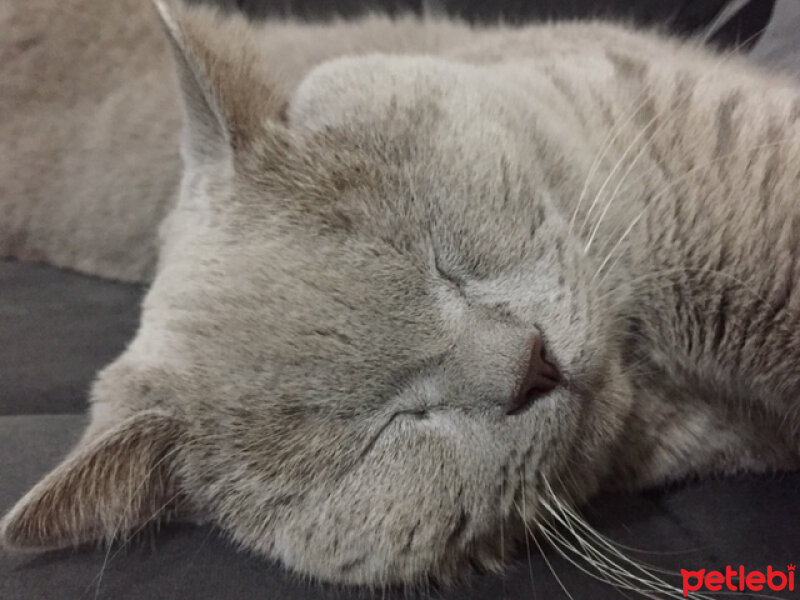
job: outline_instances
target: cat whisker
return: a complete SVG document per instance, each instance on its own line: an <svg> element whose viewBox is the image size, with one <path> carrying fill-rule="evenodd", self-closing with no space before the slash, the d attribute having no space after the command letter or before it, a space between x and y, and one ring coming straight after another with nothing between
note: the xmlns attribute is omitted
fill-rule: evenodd
<svg viewBox="0 0 800 600"><path fill-rule="evenodd" d="M729 0L722 8L717 15L706 28L702 36L702 41L708 43L713 36L717 33L735 17L751 0Z"/></svg>
<svg viewBox="0 0 800 600"><path fill-rule="evenodd" d="M522 511L520 514L523 524L527 529L527 515L525 497L527 495L525 479L524 466L523 466L520 473L522 482L522 491L521 495L522 507ZM525 539L526 551L528 563L528 568L531 586L531 592L535 597L535 591L534 577L532 563L532 557L528 537L526 534ZM514 504L519 513L519 506L515 500Z"/></svg>
<svg viewBox="0 0 800 600"><path fill-rule="evenodd" d="M574 600L574 598L559 577L545 553L543 548L536 538L533 531L523 516L523 524L527 533L526 538L526 544L529 537L533 540L536 545L539 552L551 573L565 594L570 600ZM520 507L517 505L518 511ZM524 516L524 508L522 513Z"/></svg>
<svg viewBox="0 0 800 600"><path fill-rule="evenodd" d="M547 480L545 484L549 489L548 493L553 501L558 502L564 509L573 514L580 522L589 527L588 523L571 507L576 503L570 498L568 502L562 498L568 488L564 482L560 474L556 473L556 477L563 491L559 496ZM611 544L620 549L642 554L663 555L668 555L685 554L701 550L703 548L697 548L675 551L655 551L626 545L615 541L601 534L596 530L592 528L593 532ZM644 358L626 365L628 369L634 369L644 366L646 362ZM675 574L674 572L657 570L669 574ZM566 475L572 475L568 471Z"/></svg>
<svg viewBox="0 0 800 600"><path fill-rule="evenodd" d="M654 279L662 278L670 274L685 273L701 273L725 278L737 284L744 290L750 293L754 299L758 300L762 304L769 305L768 301L764 297L751 287L749 283L729 273L716 269L706 268L677 267L670 269L664 269L652 272L626 281L626 285L631 285ZM613 291L600 294L599 299L605 299L614 295ZM664 287L668 287L675 284L672 281L664 282Z"/></svg>
<svg viewBox="0 0 800 600"><path fill-rule="evenodd" d="M594 209L603 195L607 187L617 172L624 164L629 155L634 149L644 135L646 135L652 126L662 114L658 113L652 117L648 121L623 152L601 185L588 209L581 227L581 231L585 231L591 215ZM588 245L584 252L588 252Z"/></svg>
<svg viewBox="0 0 800 600"><path fill-rule="evenodd" d="M605 206L598 218L591 232L588 240L584 249L584 254L588 253L594 239L606 215L610 209L618 195L621 188L626 181L627 177L636 165L640 158L644 155L645 151L649 148L649 144L657 131L654 131L652 136L648 139L630 163L627 169L622 175L618 184L607 201Z"/></svg>
<svg viewBox="0 0 800 600"><path fill-rule="evenodd" d="M100 573L95 577L90 585L94 584L96 588L95 593L95 598L99 597L100 589L102 578L107 567L130 543L133 539L147 527L154 523L159 519L167 507L180 497L181 493L177 492L155 510L148 518L144 520L140 526L133 530L126 536L120 539L118 546L115 552L111 555L111 550L113 546L113 541L106 541L106 552Z"/></svg>
<svg viewBox="0 0 800 600"><path fill-rule="evenodd" d="M549 482L545 481L548 491L548 495L551 500L558 509L562 518L570 523L570 532L580 540L588 539L578 535L575 526L596 540L621 559L635 566L640 570L652 576L652 572L658 572L669 575L679 575L679 573L668 571L645 565L635 560L619 551L613 542L593 528L574 510L571 505L560 499L553 489ZM552 506L548 505L546 506L552 513L553 509Z"/></svg>
<svg viewBox="0 0 800 600"><path fill-rule="evenodd" d="M664 188L657 193L649 200L647 205L633 221L638 222L643 214L658 200L673 188L698 172L706 169L716 163L738 155L766 148L779 146L791 142L795 138L789 137L777 141L760 144L718 156L708 161L696 165L680 176L667 183ZM608 262L610 255L618 249L633 227L632 224L617 242L600 266L598 272L602 270ZM587 252L597 232L600 222L597 222L585 250ZM637 183L648 175L645 174L630 183ZM617 263L616 259L606 273L613 272L613 268ZM622 187L618 186L614 191L615 196ZM601 286L604 279L601 279L599 283Z"/></svg>
<svg viewBox="0 0 800 600"><path fill-rule="evenodd" d="M639 132L621 154L596 193L593 201L586 214L581 228L582 232L586 230L592 213L619 169L623 167L629 155L639 143L644 138L644 143L623 174L615 191L609 198L606 205L593 229L583 253L588 252L595 234L602 220L612 203L618 191L638 161L647 149L657 133L661 131L680 115L677 105L674 101L672 106L668 106L655 113L643 126ZM680 100L688 99L694 90L690 87L683 92ZM645 137L650 132L649 137Z"/></svg>
<svg viewBox="0 0 800 600"><path fill-rule="evenodd" d="M608 583L615 584L649 597L654 593L676 598L683 597L680 589L663 580L653 573L658 569L647 567L625 555L608 543L606 539L592 528L569 507L553 493L549 483L545 482L549 489L548 494L558 510L545 501L542 505L556 521L566 528L582 547L578 548L552 529L547 533L597 570L602 581L604 575L608 579ZM709 596L697 595L702 600L710 600ZM636 585L645 585L645 590L640 589ZM619 559L621 563L615 562L612 557ZM593 543L601 543L599 547ZM611 553L606 555L603 551ZM628 565L632 570L623 565Z"/></svg>
<svg viewBox="0 0 800 600"><path fill-rule="evenodd" d="M504 515L500 515L500 543L501 563L505 565L505 526L504 528L505 519ZM501 502L505 495L505 478L501 482Z"/></svg>
<svg viewBox="0 0 800 600"><path fill-rule="evenodd" d="M641 99L626 118L618 124L611 128L595 158L591 165L575 206L571 217L568 231L571 235L580 208L586 195L591 181L605 156L622 133L624 129L636 116L647 101L646 93L649 89L645 86L639 94L634 102Z"/></svg>
<svg viewBox="0 0 800 600"><path fill-rule="evenodd" d="M137 535L162 515L165 509L171 505L182 493L177 492L169 498L136 528L131 531L127 536L120 538L120 533L128 529L126 520L130 518L130 512L137 494L150 480L149 475L159 468L162 464L171 459L178 453L179 449L177 446L167 452L151 466L147 474L141 478L137 486L129 486L128 509L118 516L112 529L106 533L105 541L106 549L100 571L90 585L95 585L95 598L99 597L102 580L107 567L130 542ZM112 555L111 551L114 543L119 537L119 547ZM134 474L129 470L129 479L134 480Z"/></svg>
<svg viewBox="0 0 800 600"><path fill-rule="evenodd" d="M580 543L582 548L578 549L544 522L537 522L537 526L553 547L560 555L585 573L595 579L615 586L619 588L634 591L646 597L658 599L650 590L672 597L681 597L677 589L659 580L646 571L645 572L651 579L645 579L615 563L608 557L603 555L597 547L591 545L588 538L583 537L572 523L573 519L558 515L548 502L541 500L542 506L562 523ZM524 497L522 507L515 503L522 517L527 533L533 540L551 572L567 596L572 598L571 594L558 576L528 523ZM565 548L592 565L598 573L602 573L605 577L592 573L567 554ZM646 587L638 587L631 583L631 579ZM559 507L563 504L550 492Z"/></svg>
<svg viewBox="0 0 800 600"><path fill-rule="evenodd" d="M683 597L680 589L652 576L645 578L625 568L602 554L600 550L583 540L579 549L553 528L541 527L542 531L559 554L581 571L594 579L613 586L621 591L626 590L648 598L657 599L666 597L679 599ZM586 562L589 566L585 567L580 564L579 560ZM696 597L706 600L710 598L700 595Z"/></svg>
<svg viewBox="0 0 800 600"><path fill-rule="evenodd" d="M582 528L605 546L617 556L644 573L648 574L659 585L666 585L669 589L669 593L676 597L683 597L682 593L675 587L657 577L653 573L658 572L671 575L679 576L680 574L675 572L667 571L643 565L618 551L614 546L621 546L613 542L592 528L568 505L563 502L556 495L551 495L551 499L557 504L562 512L562 518L568 519ZM694 597L704 600L712 600L712 596L701 594L695 594ZM773 596L761 594L754 597L772 598L776 598ZM586 538L578 537L578 541L586 541ZM722 592L721 595L727 595L727 592ZM551 511L552 507L545 506Z"/></svg>
<svg viewBox="0 0 800 600"><path fill-rule="evenodd" d="M610 541L592 527L572 509L565 503L555 496L550 496L558 508L558 512L549 505L546 507L556 519L570 522L570 531L578 539L584 540L589 539L593 539L608 551L618 558L632 566L644 574L654 578L661 583L668 584L658 579L653 573L658 572L667 575L680 575L677 573L663 570L643 564L624 554L610 543ZM584 537L579 535L575 529L576 525L589 538Z"/></svg>
<svg viewBox="0 0 800 600"><path fill-rule="evenodd" d="M95 600L99 597L103 577L109 561L112 547L112 543L109 539L106 543L106 548L102 565L100 571L96 577L95 596ZM122 527L122 523L125 518L125 512L118 517L112 538L117 536ZM134 499L133 488L129 488L129 495L127 503L129 508L133 505ZM133 475L132 471L133 467L133 463L129 463L129 479L133 481Z"/></svg>
<svg viewBox="0 0 800 600"><path fill-rule="evenodd" d="M581 231L585 230L592 212L611 180L627 158L629 154L640 140L655 123L659 118L664 117L663 121L656 127L621 177L619 183L607 202L604 209L593 228L584 252L587 253L603 219L628 176L657 134L679 116L678 103L673 101L673 105L658 112L646 123L622 154L600 187L585 216ZM719 56L718 64L721 65L734 56L750 39L750 37ZM582 202L582 196L586 193L582 191L573 213L573 218L570 223L569 233L572 233L572 223ZM687 99L694 90L690 86L679 100ZM625 121L626 125L638 111L638 109ZM590 175L584 187L588 187L588 182L593 173L590 168ZM641 94L645 93L647 89L646 85ZM611 142L615 141L621 129Z"/></svg>
<svg viewBox="0 0 800 600"><path fill-rule="evenodd" d="M589 185L606 155L623 131L631 122L648 100L646 95L649 89L646 85L639 93L631 106L635 105L628 117L612 127L601 145L600 149L590 167L572 213L569 224L568 233L572 234L576 219L588 191ZM767 28L764 27L733 46L725 52L719 55L719 65L723 64L734 56L753 39L762 33ZM584 218L584 228L592 209L591 207Z"/></svg>
<svg viewBox="0 0 800 600"><path fill-rule="evenodd" d="M580 527L602 545L601 547L610 552L615 556L650 579L645 579L631 571L625 570L621 563L616 563L608 556L604 556L599 548L588 543L587 547L595 552L597 557L606 561L605 569L615 569L617 573L632 577L637 581L646 583L654 591L677 598L683 598L681 590L658 577L655 573L661 573L678 577L680 573L665 570L645 565L620 552L613 543L590 526L568 506L554 496L553 500L557 503L561 511L561 517ZM696 598L703 600L712 600L712 597L705 594L695 594ZM588 542L590 538L582 537L575 537L581 542ZM552 511L552 507L547 507ZM558 521L558 516L554 514Z"/></svg>
<svg viewBox="0 0 800 600"><path fill-rule="evenodd" d="M647 210L647 206L635 217L622 235L600 265L589 283L593 283L596 278L602 271L616 250L618 249Z"/></svg>
<svg viewBox="0 0 800 600"><path fill-rule="evenodd" d="M657 599L665 596L678 599L684 597L680 589L650 574L652 580L647 580L629 571L625 570L620 566L601 554L597 548L588 544L586 538L576 538L581 545L580 549L543 521L539 526L539 530L543 533L555 550L565 559L582 572L596 580L613 586L620 590L625 589L649 598ZM705 594L693 594L693 597L702 600L713 600L713 597ZM752 594L753 597L774 600L778 597L762 594ZM583 560L596 570L596 574L580 564L578 560ZM715 595L734 595L738 592L716 592ZM635 582L646 584L647 588L636 587ZM587 555L587 551L596 554L594 559ZM624 579L624 577L632 578L633 582ZM573 554L576 558L570 557L569 553Z"/></svg>
<svg viewBox="0 0 800 600"><path fill-rule="evenodd" d="M556 551L561 556L576 568L588 576L602 583L613 586L618 589L623 596L628 597L622 590L626 590L638 593L646 597L655 598L649 590L641 587L636 587L617 576L613 576L602 565L598 565L586 556L583 552L579 551L569 544L564 538L548 527L544 525L540 525L539 529L545 536L550 544ZM590 563L596 572L590 570L579 563L578 558ZM570 557L570 552L576 555L577 558ZM597 574L602 572L605 576Z"/></svg>

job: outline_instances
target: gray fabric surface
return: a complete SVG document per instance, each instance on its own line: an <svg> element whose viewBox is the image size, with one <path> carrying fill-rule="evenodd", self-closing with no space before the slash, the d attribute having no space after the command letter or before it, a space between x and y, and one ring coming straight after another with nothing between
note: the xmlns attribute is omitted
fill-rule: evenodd
<svg viewBox="0 0 800 600"><path fill-rule="evenodd" d="M82 412L85 408L88 385L98 370L123 349L135 331L138 320L138 307L142 294L141 287L98 280L88 280L54 269L13 262L0 262L0 391L0 415L17 414L54 414Z"/></svg>

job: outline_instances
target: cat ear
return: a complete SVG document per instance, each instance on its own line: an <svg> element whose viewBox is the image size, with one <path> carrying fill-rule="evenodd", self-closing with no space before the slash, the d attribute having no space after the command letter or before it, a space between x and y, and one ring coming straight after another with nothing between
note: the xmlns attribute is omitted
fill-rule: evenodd
<svg viewBox="0 0 800 600"><path fill-rule="evenodd" d="M245 146L261 132L268 120L280 118L286 102L260 69L252 27L243 18L225 17L206 7L188 7L180 0L154 0L171 45L182 95L185 116L184 149L189 158L202 161L214 161L229 158L236 149Z"/></svg>
<svg viewBox="0 0 800 600"><path fill-rule="evenodd" d="M0 522L0 545L18 550L43 550L74 546L93 541L108 541L158 519L166 512L178 508L181 498L174 473L176 452L184 428L177 419L155 412L145 412L129 418L90 442L83 442L58 466L28 492Z"/></svg>

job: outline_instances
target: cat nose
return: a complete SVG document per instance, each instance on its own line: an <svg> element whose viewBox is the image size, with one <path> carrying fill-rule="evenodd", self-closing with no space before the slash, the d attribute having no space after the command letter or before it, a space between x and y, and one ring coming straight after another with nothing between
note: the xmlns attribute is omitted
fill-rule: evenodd
<svg viewBox="0 0 800 600"><path fill-rule="evenodd" d="M518 414L533 401L557 387L561 380L561 374L555 365L547 359L543 339L539 334L533 336L530 348L530 356L524 367L523 377L517 390L511 400L507 403L505 411L507 415Z"/></svg>

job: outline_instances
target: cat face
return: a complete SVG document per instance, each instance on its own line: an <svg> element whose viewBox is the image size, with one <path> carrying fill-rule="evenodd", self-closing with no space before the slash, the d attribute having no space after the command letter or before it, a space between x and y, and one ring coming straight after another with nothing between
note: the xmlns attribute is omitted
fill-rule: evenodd
<svg viewBox="0 0 800 600"><path fill-rule="evenodd" d="M556 487L578 495L590 493L629 401L603 298L591 289L595 266L587 262L544 170L535 109L495 72L430 59L378 57L342 59L317 68L285 102L229 43L219 47L210 23L189 15L165 17L175 45L188 120L183 145L186 167L178 206L162 227L163 246L158 273L144 302L141 327L127 352L101 374L93 391L93 421L82 445L5 519L4 538L11 545L61 545L114 534L145 521L167 505L218 523L239 543L315 577L353 583L413 582L429 575L450 579L469 559L491 567L536 516L543 496ZM560 372L560 382L516 403L538 353ZM92 478L94 495L75 493ZM31 524L45 512L51 515L47 526ZM123 478L126 465L138 481Z"/></svg>

